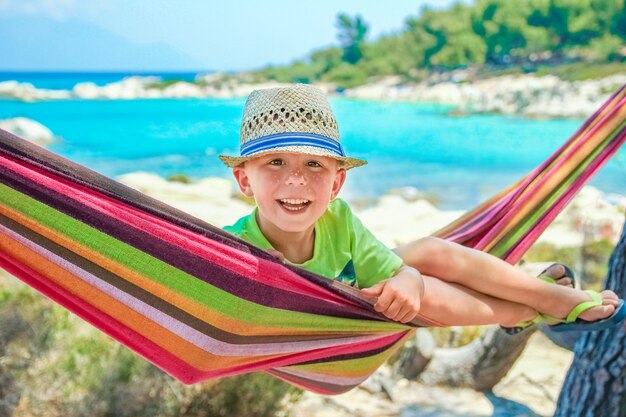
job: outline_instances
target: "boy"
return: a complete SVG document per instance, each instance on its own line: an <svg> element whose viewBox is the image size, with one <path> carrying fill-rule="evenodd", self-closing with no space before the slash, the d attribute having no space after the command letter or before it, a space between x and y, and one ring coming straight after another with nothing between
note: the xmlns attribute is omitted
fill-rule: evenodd
<svg viewBox="0 0 626 417"><path fill-rule="evenodd" d="M406 323L420 315L446 325L499 324L506 327L526 327L542 319L562 330L577 329L595 330L612 326L626 318L626 307L613 291L585 292L574 289L566 279L555 285L533 277L491 255L432 237L424 238L392 250L385 247L358 220L344 201L336 198L345 181L347 170L366 164L363 160L347 157L340 144L337 126L333 113L322 91L311 86L299 84L285 88L258 90L251 93L246 103L241 127L240 156L219 156L231 168L242 193L256 200L257 206L253 212L225 230L277 255L282 259L331 279L338 279L360 288L364 295L377 298L374 308L390 319ZM548 271L556 278L563 276L562 265Z"/></svg>

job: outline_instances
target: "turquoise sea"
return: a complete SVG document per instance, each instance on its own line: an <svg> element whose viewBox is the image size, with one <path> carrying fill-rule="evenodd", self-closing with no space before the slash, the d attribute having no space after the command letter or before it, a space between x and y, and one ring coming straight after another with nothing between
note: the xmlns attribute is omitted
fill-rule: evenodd
<svg viewBox="0 0 626 417"><path fill-rule="evenodd" d="M438 105L365 101L337 98L331 100L340 128L343 143L349 155L369 160L369 165L350 171L342 196L349 199L375 197L392 188L409 186L433 195L439 202L439 207L467 209L512 183L537 166L573 134L583 121L570 119L534 120L499 115L447 116L449 107ZM153 100L79 100L26 103L12 100L0 100L0 119L22 116L36 120L51 129L61 139L49 149L111 177L134 171L148 171L164 176L181 173L196 177L217 176L230 178L230 173L216 157L221 153L236 154L238 146L238 127L245 99L157 99ZM43 88L71 88L76 82L93 81L101 85L118 80L128 74L110 73L0 73L0 81L14 79ZM607 192L626 194L626 151L622 150L596 176L591 184ZM179 74L155 74L168 78L193 79L193 73Z"/></svg>

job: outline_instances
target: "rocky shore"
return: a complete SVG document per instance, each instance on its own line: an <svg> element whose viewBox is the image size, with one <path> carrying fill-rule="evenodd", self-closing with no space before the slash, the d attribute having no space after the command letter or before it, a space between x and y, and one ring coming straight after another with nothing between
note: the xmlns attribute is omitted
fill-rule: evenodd
<svg viewBox="0 0 626 417"><path fill-rule="evenodd" d="M446 80L431 79L420 83L403 83L399 77L386 77L365 85L340 92L334 84L315 84L331 95L338 95L356 99L371 100L439 103L454 106L450 114L459 115L471 113L502 113L544 118L557 117L583 118L593 113L613 92L626 83L626 75L617 75L595 80L568 82L553 76L538 77L530 74L501 76L482 80L470 81L461 76ZM38 89L31 84L12 81L0 82L0 97L28 101L82 99L103 99L116 100L169 98L225 98L246 97L253 89L274 87L282 84L270 82L261 84L250 82L244 77L226 77L222 74L212 74L198 77L195 82L163 82L157 77L131 77L103 86L88 82L76 84L71 90Z"/></svg>

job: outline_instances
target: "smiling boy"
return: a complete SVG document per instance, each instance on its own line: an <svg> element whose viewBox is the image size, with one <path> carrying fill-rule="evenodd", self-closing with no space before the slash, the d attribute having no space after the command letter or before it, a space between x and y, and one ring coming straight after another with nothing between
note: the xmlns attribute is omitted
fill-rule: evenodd
<svg viewBox="0 0 626 417"><path fill-rule="evenodd" d="M298 84L290 87L253 91L247 100L242 121L239 156L219 156L231 168L242 193L256 200L257 206L253 212L225 230L277 255L284 260L331 279L337 279L362 289L364 295L376 298L375 309L394 321L409 322L419 314L442 324L454 325L499 323L505 326L525 327L543 319L561 330L578 329L594 330L613 326L626 318L626 306L611 290L598 293L575 290L566 279L557 285L533 277L493 256L432 237L424 238L392 250L382 244L365 228L343 200L336 198L346 179L347 170L366 164L363 160L347 157L340 143L337 125L329 104L321 90L307 85ZM563 277L563 270L556 268L548 272L554 279Z"/></svg>

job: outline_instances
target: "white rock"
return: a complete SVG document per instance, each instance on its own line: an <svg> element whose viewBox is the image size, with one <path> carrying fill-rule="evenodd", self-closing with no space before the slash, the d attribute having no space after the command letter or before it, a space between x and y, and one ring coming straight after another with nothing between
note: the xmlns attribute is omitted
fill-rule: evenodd
<svg viewBox="0 0 626 417"><path fill-rule="evenodd" d="M58 90L38 89L29 83L19 83L16 81L7 81L3 82L0 82L0 96L19 99L25 101L31 101L53 99L67 99L71 97L71 93L66 90Z"/></svg>
<svg viewBox="0 0 626 417"><path fill-rule="evenodd" d="M54 136L50 129L35 121L24 117L19 117L10 119L0 120L0 128L10 132L18 136L41 146L48 146L55 142Z"/></svg>
<svg viewBox="0 0 626 417"><path fill-rule="evenodd" d="M586 117L594 112L609 96L612 91L626 83L626 75L616 75L602 79L573 82L564 81L552 76L537 77L533 75L510 75L469 82L469 73L457 71L451 75L433 75L429 80L419 83L403 83L399 76L383 77L366 85L346 90L343 95L361 99L423 102L457 105L461 112L481 112L525 115L533 117ZM184 82L177 82L163 89L150 88L150 84L160 81L159 77L128 77L120 81L103 86L87 83L77 84L71 91L38 89L30 84L11 81L0 83L0 96L6 96L28 101L52 99L65 99L75 97L86 99L104 98L111 99L208 97L227 98L248 96L255 89L278 87L288 85L275 82L253 84L252 77L241 74L234 78L217 73L196 76L201 85ZM314 84L331 95L336 89L336 85L331 83Z"/></svg>
<svg viewBox="0 0 626 417"><path fill-rule="evenodd" d="M80 83L76 84L72 90L73 93L76 97L84 99L92 99L100 97L100 87L95 84L96 83L90 82Z"/></svg>

